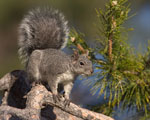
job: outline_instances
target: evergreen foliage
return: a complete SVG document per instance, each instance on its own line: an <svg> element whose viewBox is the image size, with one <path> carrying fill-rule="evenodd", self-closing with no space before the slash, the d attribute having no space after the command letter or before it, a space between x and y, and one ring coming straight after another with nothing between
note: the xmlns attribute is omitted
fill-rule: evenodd
<svg viewBox="0 0 150 120"><path fill-rule="evenodd" d="M129 18L128 14L130 11L130 5L127 0L111 0L106 4L104 12L100 9L96 9L98 20L97 26L98 30L99 39L97 40L101 47L94 49L90 48L83 39L83 35L78 33L73 29L70 34L71 39L75 39L75 42L73 41L69 43L77 46L80 44L83 48L88 50L90 53L90 57L96 65L96 67L99 71L93 75L97 78L94 80L89 78L87 83L92 86L91 92L94 94L99 92L99 96L104 95L104 99L105 98L109 99L104 104L93 107L93 110L101 112L105 114L110 115L113 111L116 106L124 108L128 107L130 108L135 107L139 110L145 110L145 116L148 116L148 108L150 104L150 43L147 49L147 51L144 55L139 53L135 54L134 50L126 41L125 34L128 30L123 27L123 23ZM95 53L102 55L101 59L95 58Z"/></svg>

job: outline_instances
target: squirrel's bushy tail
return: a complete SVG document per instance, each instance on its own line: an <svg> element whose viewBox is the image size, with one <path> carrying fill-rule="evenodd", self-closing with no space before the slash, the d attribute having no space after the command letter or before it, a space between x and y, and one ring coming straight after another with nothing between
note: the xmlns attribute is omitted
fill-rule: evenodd
<svg viewBox="0 0 150 120"><path fill-rule="evenodd" d="M24 18L21 23L19 29L19 39L18 43L19 47L19 55L22 60L22 62L26 64L28 61L29 57L32 52L33 51L37 49L45 49L50 48L59 49L64 48L67 42L69 30L67 24L67 22L62 14L56 10L47 7L45 8L39 8L31 10Z"/></svg>

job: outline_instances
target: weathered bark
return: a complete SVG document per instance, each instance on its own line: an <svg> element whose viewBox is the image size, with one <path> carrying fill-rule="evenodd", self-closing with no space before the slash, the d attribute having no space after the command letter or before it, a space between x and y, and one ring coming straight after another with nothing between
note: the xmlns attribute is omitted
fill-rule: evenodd
<svg viewBox="0 0 150 120"><path fill-rule="evenodd" d="M102 114L93 112L86 109L84 109L72 103L70 103L69 107L64 105L65 100L63 97L60 101L55 103L53 99L52 93L46 89L43 85L38 85L34 86L30 91L30 86L26 78L26 74L25 72L21 70L17 70L7 74L1 79L0 80L0 86L2 86L0 89L6 91L6 92L3 98L2 103L0 107L0 119L9 120L60 120L113 120L113 119L109 117Z"/></svg>

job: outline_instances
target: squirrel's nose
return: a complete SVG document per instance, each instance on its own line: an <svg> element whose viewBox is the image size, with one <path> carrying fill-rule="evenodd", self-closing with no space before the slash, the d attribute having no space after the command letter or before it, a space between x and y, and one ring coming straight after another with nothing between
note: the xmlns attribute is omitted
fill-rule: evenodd
<svg viewBox="0 0 150 120"><path fill-rule="evenodd" d="M91 71L91 75L94 71L94 69L91 69L90 73Z"/></svg>

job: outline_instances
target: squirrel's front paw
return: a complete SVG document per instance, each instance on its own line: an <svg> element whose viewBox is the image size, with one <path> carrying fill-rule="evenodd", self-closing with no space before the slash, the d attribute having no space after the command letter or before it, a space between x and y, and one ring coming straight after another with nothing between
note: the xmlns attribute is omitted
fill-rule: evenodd
<svg viewBox="0 0 150 120"><path fill-rule="evenodd" d="M65 107L68 107L70 104L70 100L69 99L65 99L64 102Z"/></svg>
<svg viewBox="0 0 150 120"><path fill-rule="evenodd" d="M53 99L56 104L57 102L61 101L62 95L59 94L55 95L57 94L53 94Z"/></svg>

